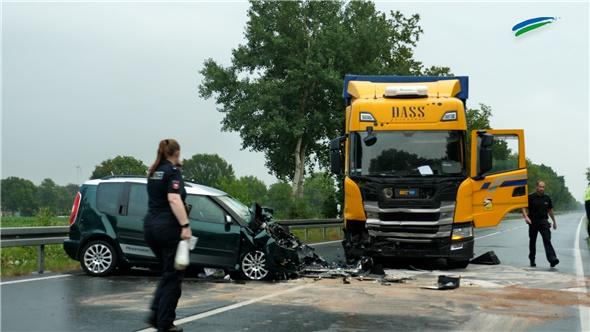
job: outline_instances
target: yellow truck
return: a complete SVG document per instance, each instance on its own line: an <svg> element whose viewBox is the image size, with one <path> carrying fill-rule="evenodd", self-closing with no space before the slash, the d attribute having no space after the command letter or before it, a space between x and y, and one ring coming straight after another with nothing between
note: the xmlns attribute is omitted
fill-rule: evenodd
<svg viewBox="0 0 590 332"><path fill-rule="evenodd" d="M466 103L468 96L468 76L448 77L372 76L346 75L344 82L344 98L346 103L344 136L333 139L330 143L331 171L344 177L344 235L343 245L347 259L354 260L362 256L414 258L445 258L450 267L466 267L473 256L474 240L473 228L496 226L509 211L527 206L527 176L523 130L482 130L467 132Z"/></svg>

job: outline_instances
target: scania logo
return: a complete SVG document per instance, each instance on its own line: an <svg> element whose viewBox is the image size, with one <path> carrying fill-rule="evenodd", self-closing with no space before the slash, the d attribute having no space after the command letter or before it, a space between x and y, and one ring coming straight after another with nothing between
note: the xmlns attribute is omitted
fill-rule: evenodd
<svg viewBox="0 0 590 332"><path fill-rule="evenodd" d="M407 106L409 107L403 106L393 106L392 111L392 116L394 119L399 118L407 118L405 119L412 118L424 118L425 114L424 111L425 107L423 106Z"/></svg>

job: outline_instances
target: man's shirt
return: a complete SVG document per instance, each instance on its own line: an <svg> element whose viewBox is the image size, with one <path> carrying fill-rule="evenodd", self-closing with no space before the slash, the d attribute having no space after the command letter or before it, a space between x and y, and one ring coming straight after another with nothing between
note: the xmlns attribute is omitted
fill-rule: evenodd
<svg viewBox="0 0 590 332"><path fill-rule="evenodd" d="M540 195L536 192L528 195L528 215L531 220L539 221L542 220L548 220L548 211L553 208L552 202L549 196L545 194Z"/></svg>

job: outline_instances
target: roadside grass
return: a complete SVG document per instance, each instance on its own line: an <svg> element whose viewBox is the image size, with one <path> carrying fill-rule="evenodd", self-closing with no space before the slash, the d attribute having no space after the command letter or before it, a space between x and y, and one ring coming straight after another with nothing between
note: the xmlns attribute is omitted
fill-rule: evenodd
<svg viewBox="0 0 590 332"><path fill-rule="evenodd" d="M26 247L14 247L2 248L0 251L0 276L5 277L27 275L37 271L38 267L38 246L28 246ZM45 245L45 270L53 272L69 271L75 269L80 269L79 262L72 260L65 252L61 244ZM15 227L30 227L53 226L68 226L68 217L52 217L48 218L30 217L2 217L0 224L0 228Z"/></svg>
<svg viewBox="0 0 590 332"><path fill-rule="evenodd" d="M29 227L52 226L68 226L68 217L50 217L46 218L42 217L14 217L2 217L0 221L0 228L11 227Z"/></svg>
<svg viewBox="0 0 590 332"><path fill-rule="evenodd" d="M341 231L342 226L339 225L335 227L330 227L326 228L326 236L327 237L323 238L322 229L320 228L312 228L308 229L308 236L306 241L305 239L305 230L301 228L296 228L292 229L292 233L296 236L303 242L308 244L320 242L342 240Z"/></svg>
<svg viewBox="0 0 590 332"><path fill-rule="evenodd" d="M26 247L16 247L2 248L0 256L0 277L27 275L37 271L38 267L38 246L28 246ZM57 272L68 271L80 268L79 262L72 260L65 252L61 244L45 245L45 271Z"/></svg>

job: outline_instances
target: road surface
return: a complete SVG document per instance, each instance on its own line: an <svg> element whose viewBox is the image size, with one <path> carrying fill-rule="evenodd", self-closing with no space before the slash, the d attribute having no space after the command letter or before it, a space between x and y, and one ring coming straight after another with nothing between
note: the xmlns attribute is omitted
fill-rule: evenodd
<svg viewBox="0 0 590 332"><path fill-rule="evenodd" d="M387 273L414 278L406 283L386 286L372 281L352 280L352 284L344 284L338 279L323 280L301 279L284 282L256 282L234 283L206 282L195 277L185 279L176 324L188 331L380 331L402 330L577 331L589 328L590 298L588 294L590 258L585 229L580 228L581 212L558 216L558 230L553 233L553 242L561 263L553 270L545 260L541 239L538 240L537 268L528 267L528 234L522 220L506 220L497 228L476 230L476 255L493 249L503 263L497 266L471 265L466 269L448 271L436 264L417 264L420 269L388 268ZM79 272L3 280L0 289L2 293L1 324L2 331L137 331L148 328L144 322L150 299L158 278L150 272L134 271L128 274L102 278L91 278ZM462 275L461 288L448 291L427 290L420 287L435 284L439 274ZM343 253L338 242L316 245L318 253L330 259L341 259Z"/></svg>

